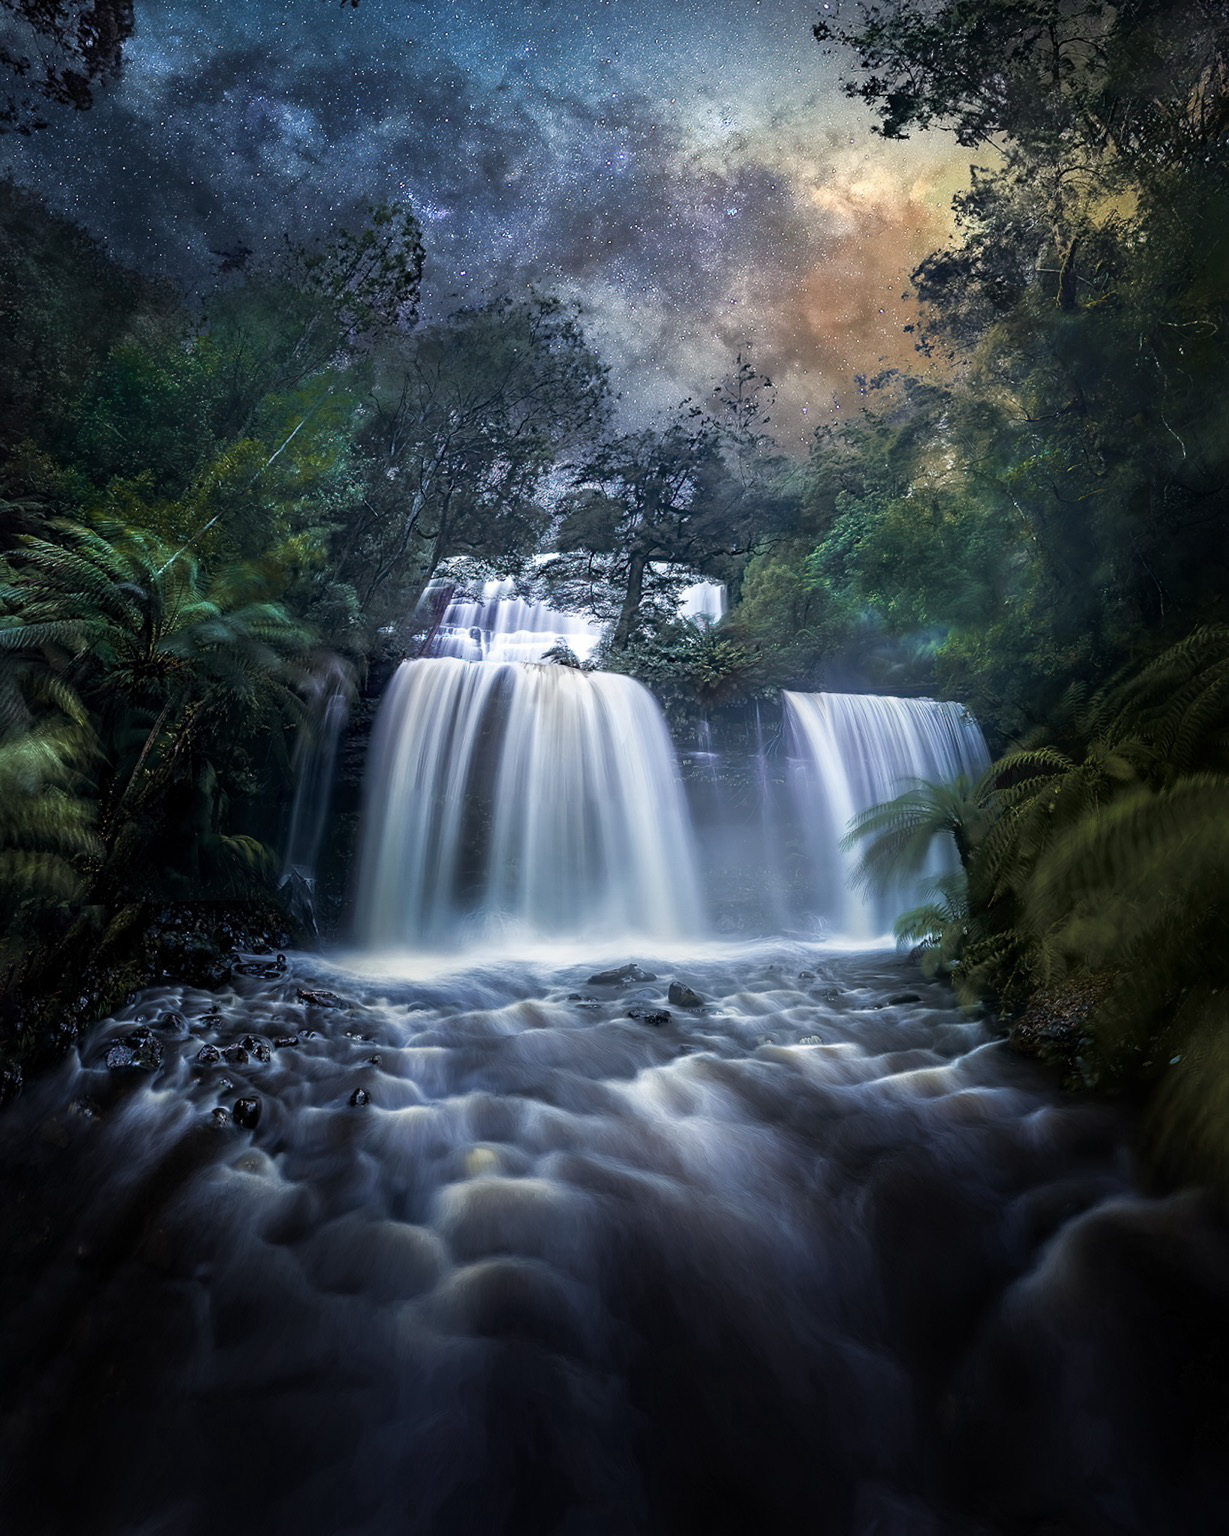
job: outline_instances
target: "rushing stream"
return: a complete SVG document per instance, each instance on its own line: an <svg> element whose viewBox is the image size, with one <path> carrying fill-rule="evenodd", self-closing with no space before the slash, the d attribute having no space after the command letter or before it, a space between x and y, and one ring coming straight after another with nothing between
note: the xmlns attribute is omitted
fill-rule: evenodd
<svg viewBox="0 0 1229 1536"><path fill-rule="evenodd" d="M296 955L280 977L239 976L221 993L151 990L89 1037L79 1059L18 1104L0 1129L6 1163L1 1529L9 1533L188 1536L221 1530L423 1536L709 1536L713 1533L1200 1533L1223 1529L1223 1317L1229 1274L1225 1235L1193 1194L1150 1200L1135 1191L1115 1114L1059 1097L895 955L780 944L634 957L655 980L592 981L628 953L481 962L397 979ZM144 1026L162 1050L157 1071L117 1074L106 1054ZM254 1129L222 1111L248 1098L260 1106ZM696 989L689 1008L667 999L670 980Z"/></svg>
<svg viewBox="0 0 1229 1536"><path fill-rule="evenodd" d="M389 690L371 751L353 955L248 958L216 994L168 986L140 994L1 1120L0 1531L12 1536L579 1536L1205 1536L1227 1529L1229 1240L1200 1195L1146 1196L1134 1180L1126 1116L1061 1095L891 948L817 943L817 931L881 933L890 915L852 899L838 877L840 826L913 773L978 772L985 754L977 726L953 704L792 695L799 823L811 824L817 911L791 910L775 869L795 833L773 810L762 738L742 823L718 792L696 838L669 736L652 696L633 680L541 663L542 646L584 650L587 630L496 588L441 610L436 655L404 664ZM729 842L771 921L811 937L716 944L704 938L712 841ZM328 805L326 732L300 792L304 882Z"/></svg>

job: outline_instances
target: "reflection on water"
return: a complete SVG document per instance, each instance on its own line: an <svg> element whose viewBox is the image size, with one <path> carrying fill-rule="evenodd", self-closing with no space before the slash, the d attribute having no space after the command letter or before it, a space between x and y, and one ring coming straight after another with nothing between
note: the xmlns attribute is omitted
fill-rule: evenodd
<svg viewBox="0 0 1229 1536"><path fill-rule="evenodd" d="M83 1043L82 1058L19 1105L0 1129L8 1175L4 1194L3 1530L200 1534L233 1525L267 1532L711 1536L715 1531L848 1534L1209 1532L1223 1528L1224 1347L1229 1245L1196 1196L1149 1199L1135 1191L1116 1116L1057 1096L896 957L775 944L659 960L649 953L424 967L414 979L373 963L365 977L297 956L283 977L237 976L235 992L149 991ZM126 1087L103 1063L109 1048L145 1026L163 1064ZM632 960L653 979L591 980ZM247 1099L250 1130L215 1112Z"/></svg>

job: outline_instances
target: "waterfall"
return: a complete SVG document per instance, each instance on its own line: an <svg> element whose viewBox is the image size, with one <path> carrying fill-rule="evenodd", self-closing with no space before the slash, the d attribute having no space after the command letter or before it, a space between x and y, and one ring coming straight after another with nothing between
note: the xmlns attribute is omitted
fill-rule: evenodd
<svg viewBox="0 0 1229 1536"><path fill-rule="evenodd" d="M580 662L589 659L600 637L600 626L584 615L562 613L515 595L513 579L506 578L485 583L477 599L461 596L449 600L431 644L431 655L474 661L505 662L538 662L551 649L564 644Z"/></svg>
<svg viewBox="0 0 1229 1536"><path fill-rule="evenodd" d="M716 583L704 580L687 587L680 596L679 609L680 617L694 621L704 621L711 624L717 623L724 617L727 610L727 590L724 583Z"/></svg>
<svg viewBox="0 0 1229 1536"><path fill-rule="evenodd" d="M293 760L294 790L280 884L290 890L292 905L312 929L315 925L314 897L317 862L326 827L335 774L338 749L348 719L354 682L350 668L336 659L315 678L306 714L297 736Z"/></svg>
<svg viewBox="0 0 1229 1536"><path fill-rule="evenodd" d="M402 663L381 707L369 760L356 930L370 947L440 945L492 928L539 936L645 934L680 937L700 931L700 907L691 836L670 738L649 690L629 678L566 667L439 658Z"/></svg>
<svg viewBox="0 0 1229 1536"><path fill-rule="evenodd" d="M990 764L981 730L964 706L950 702L844 694L785 692L784 697L794 759L792 777L795 804L815 877L819 912L831 929L851 937L874 937L890 931L893 919L917 900L917 890L896 890L877 900L853 889L852 881L860 855L842 851L839 844L853 816L904 791L914 779L948 783L962 774L976 778ZM936 844L925 879L956 869L955 848L949 837L946 849Z"/></svg>

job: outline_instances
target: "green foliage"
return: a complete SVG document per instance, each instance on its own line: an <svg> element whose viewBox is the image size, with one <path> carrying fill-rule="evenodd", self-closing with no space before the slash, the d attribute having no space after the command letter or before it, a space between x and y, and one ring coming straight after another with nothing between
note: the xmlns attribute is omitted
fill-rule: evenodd
<svg viewBox="0 0 1229 1536"><path fill-rule="evenodd" d="M903 877L916 879L923 871L936 836L951 835L966 875L989 827L987 800L991 782L984 778L975 784L962 776L949 785L916 779L892 801L869 808L853 818L841 844L846 851L864 843L858 877L862 887L881 895L891 883Z"/></svg>
<svg viewBox="0 0 1229 1536"><path fill-rule="evenodd" d="M706 714L711 710L763 695L775 687L762 654L728 632L725 626L703 622L678 621L662 626L624 648L606 650L598 660L605 669L630 674L649 686L675 721Z"/></svg>
<svg viewBox="0 0 1229 1536"><path fill-rule="evenodd" d="M261 598L256 573L235 569L207 578L192 557L147 533L59 522L52 538L24 537L10 557L12 577L5 591L0 638L10 716L18 716L22 702L51 704L87 745L97 818L97 857L79 870L94 901L120 902L131 889L144 894L161 882L189 881L226 891L246 885L255 866L251 841L236 837L224 826L227 806L251 769L247 741L276 738L282 724L295 718L311 636L279 607ZM64 790L63 775L48 779L49 787Z"/></svg>
<svg viewBox="0 0 1229 1536"><path fill-rule="evenodd" d="M1082 998L1080 1035L1072 1044L1084 1082L1142 1086L1156 1093L1152 1115L1158 1148L1177 1171L1229 1186L1229 1126L1222 1073L1229 1028L1229 905L1225 900L1229 846L1229 628L1204 628L1095 693L1076 687L1068 697L1060 745L1036 744L999 758L976 787L915 784L893 802L864 812L851 826L846 845L864 842L863 871L868 884L881 887L895 874L920 870L934 836L950 831L960 851L966 882L945 884L930 903L902 917L898 934L923 948L927 965L950 974L966 997L990 997L1010 1013L1044 1011L1067 994ZM1193 1135L1185 1139L1180 1116L1190 1120Z"/></svg>
<svg viewBox="0 0 1229 1536"><path fill-rule="evenodd" d="M46 910L66 910L81 898L86 886L86 872L101 856L101 843L95 830L96 808L85 791L84 769L91 751L88 735L74 721L45 720L25 729L11 727L0 739L0 943L0 954L8 964L18 959L26 935Z"/></svg>
<svg viewBox="0 0 1229 1536"><path fill-rule="evenodd" d="M955 203L959 237L916 270L919 351L936 363L922 379L879 381L865 420L845 432L860 451L860 472L829 494L809 572L830 593L877 616L890 632L942 631L934 662L935 686L967 701L1004 737L1048 718L1072 678L1089 682L1138 658L1143 635L1154 650L1223 613L1229 519L1225 401L1229 396L1229 293L1221 237L1229 207L1229 176L1218 146L1229 118L1229 22L1213 0L1105 5L1098 0L1028 0L1007 7L988 0L890 0L824 19L815 32L850 63L845 89L874 108L889 138L942 124L967 145L994 148Z"/></svg>

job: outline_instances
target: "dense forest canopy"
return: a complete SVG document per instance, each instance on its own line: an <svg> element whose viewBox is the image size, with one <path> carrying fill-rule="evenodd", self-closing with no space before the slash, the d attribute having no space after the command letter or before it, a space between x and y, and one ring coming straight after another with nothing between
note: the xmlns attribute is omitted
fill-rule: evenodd
<svg viewBox="0 0 1229 1536"><path fill-rule="evenodd" d="M913 930L973 990L1002 998L1076 975L1098 999L1132 946L1146 941L1156 970L1133 1000L1130 1050L1182 1013L1224 1042L1215 956L1229 951L1214 894L1226 800L1225 598L1229 556L1229 18L1214 0L891 1L821 18L814 34L888 139L945 128L975 157L951 242L916 268L915 365L863 381L861 412L821 427L800 459L773 442L772 386L748 347L701 394L652 426L628 430L583 313L550 292L508 293L421 320L420 295L431 232L404 201L272 254L221 252L215 283L199 299L122 267L96 242L11 182L0 187L1 780L0 877L15 1057L37 1055L29 1006L53 947L116 945L150 898L234 898L274 890L271 809L286 800L293 731L326 658L341 656L360 680L421 644L425 595L440 576L514 574L529 591L606 624L600 663L645 678L684 719L770 696L780 687L853 686L964 699L1010 757L954 811L913 806L908 815L969 828L965 880ZM8 7L59 52L36 74L3 32L7 128L37 127L36 97L82 105L119 62L131 8ZM727 584L732 611L717 629L677 622L677 591L699 577ZM1199 955L1199 997L1183 978Z"/></svg>

